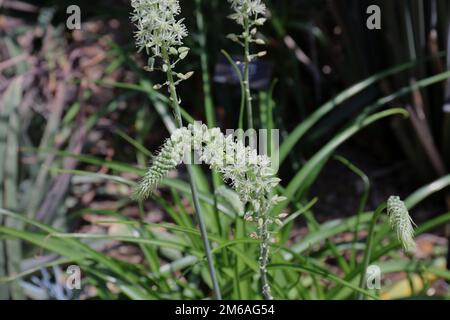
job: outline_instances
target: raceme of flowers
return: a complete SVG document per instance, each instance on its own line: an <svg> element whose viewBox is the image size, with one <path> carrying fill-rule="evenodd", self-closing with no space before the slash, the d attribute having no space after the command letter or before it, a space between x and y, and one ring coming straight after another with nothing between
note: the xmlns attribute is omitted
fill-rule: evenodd
<svg viewBox="0 0 450 320"><path fill-rule="evenodd" d="M248 47L249 43L255 43L259 45L264 45L265 41L262 39L257 37L257 27L261 26L265 23L266 7L261 0L229 0L234 13L228 16L238 24L242 26L244 30L240 35L232 34L227 35L228 38L246 48L248 52ZM247 61L249 62L258 57L264 56L267 52L263 51L256 54L250 55L247 51Z"/></svg>
<svg viewBox="0 0 450 320"><path fill-rule="evenodd" d="M402 202L398 196L391 196L387 202L387 212L389 217L389 221L392 228L396 231L398 238L406 252L412 252L416 246L414 239L414 235L413 222L405 205L403 201Z"/></svg>
<svg viewBox="0 0 450 320"><path fill-rule="evenodd" d="M169 75L172 80L159 84L155 84L153 88L157 90L167 86L170 91L171 82L173 86L177 86L179 83L188 79L193 75L193 72L181 73L175 72L174 69L178 62L186 58L190 50L188 47L183 46L183 38L187 36L187 30L183 22L184 18L177 20L176 17L180 14L181 10L180 5L178 0L132 0L131 4L134 9L132 15L131 20L135 25L138 31L135 33L136 43L140 50L145 49L150 56L147 66L144 68L148 71L160 70Z"/></svg>
<svg viewBox="0 0 450 320"><path fill-rule="evenodd" d="M243 144L243 142L230 135L226 136L217 128L209 129L205 124L195 123L185 127L177 128L163 145L159 153L155 156L151 165L135 190L134 197L141 200L146 198L153 192L157 185L169 172L185 160L190 163L192 152L196 152L204 163L209 165L211 169L221 173L225 181L228 181L236 192L243 204L247 206L244 220L257 222L257 232L252 233L249 237L260 240L260 247L259 266L261 274L263 295L267 299L272 299L270 286L267 280L267 265L269 261L269 249L270 243L273 239L269 228L274 222L283 225L282 219L286 218L287 214L283 212L276 217L269 217L270 208L286 199L273 194L273 189L279 184L280 179L276 177L269 158L264 155L258 155L256 150Z"/></svg>
<svg viewBox="0 0 450 320"><path fill-rule="evenodd" d="M229 182L244 204L250 204L250 208L246 211L245 219L251 221L259 217L262 212L266 212L274 205L284 200L281 196L272 196L272 191L278 184L280 179L274 176L274 172L271 166L270 158L264 155L258 155L256 150L244 145L241 141L235 139L232 135L226 136L217 128L208 129L205 124L196 124L176 129L162 147L160 151L154 158L151 165L135 191L135 198L142 199L148 197L154 190L156 186L170 171L183 162L183 159L188 159L192 150L198 153L202 162L209 165L211 169L221 173L224 179Z"/></svg>
<svg viewBox="0 0 450 320"><path fill-rule="evenodd" d="M232 8L235 12L228 17L234 20L239 24L243 26L245 25L247 19L253 20L255 22L260 19L256 24L261 25L265 22L266 7L262 0L228 0L230 3Z"/></svg>
<svg viewBox="0 0 450 320"><path fill-rule="evenodd" d="M157 155L153 159L152 164L141 181L139 187L135 190L134 197L138 199L145 199L153 192L157 185L168 173L182 162L183 158L191 149L192 140L190 131L187 128L183 127L174 131L169 139L165 143Z"/></svg>
<svg viewBox="0 0 450 320"><path fill-rule="evenodd" d="M188 33L182 19L177 20L176 18L181 12L180 6L178 0L131 0L131 4L134 10L132 14L131 20L136 26L138 30L135 35L137 46L141 49L151 49L155 56L160 56L162 48L168 49L183 45L183 40Z"/></svg>

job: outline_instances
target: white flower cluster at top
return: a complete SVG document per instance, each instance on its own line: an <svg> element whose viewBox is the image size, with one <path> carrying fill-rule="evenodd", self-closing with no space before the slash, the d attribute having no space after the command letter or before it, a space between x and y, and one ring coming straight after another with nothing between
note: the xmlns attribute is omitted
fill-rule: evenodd
<svg viewBox="0 0 450 320"><path fill-rule="evenodd" d="M248 71L248 63L257 58L263 56L267 53L264 50L255 54L250 54L250 44L254 43L258 45L264 45L265 41L260 37L258 37L258 27L263 25L266 21L267 9L262 0L228 0L234 12L228 17L233 20L238 24L241 25L243 30L241 34L236 34L232 33L227 35L227 38L237 43L245 48L245 58L247 73ZM246 84L248 91L250 85ZM250 80L246 79L243 81L247 82ZM245 78L248 78L247 74Z"/></svg>
<svg viewBox="0 0 450 320"><path fill-rule="evenodd" d="M131 4L134 9L132 15L131 20L136 26L138 30L135 35L137 46L141 49L152 49L154 56L159 56L161 52L161 48L169 49L183 44L183 38L187 36L187 30L183 22L184 19L177 20L176 16L180 14L181 10L178 0L131 0Z"/></svg>
<svg viewBox="0 0 450 320"><path fill-rule="evenodd" d="M397 234L398 238L406 252L413 251L416 246L414 239L414 235L413 222L405 205L403 201L402 202L398 196L391 196L387 202L387 212L389 216L389 220L390 224Z"/></svg>
<svg viewBox="0 0 450 320"><path fill-rule="evenodd" d="M252 20L258 24L258 25L262 25L265 21L264 17L266 13L266 7L262 0L228 0L231 4L232 9L235 11L230 17L232 19L236 21L240 25L244 26L246 20Z"/></svg>

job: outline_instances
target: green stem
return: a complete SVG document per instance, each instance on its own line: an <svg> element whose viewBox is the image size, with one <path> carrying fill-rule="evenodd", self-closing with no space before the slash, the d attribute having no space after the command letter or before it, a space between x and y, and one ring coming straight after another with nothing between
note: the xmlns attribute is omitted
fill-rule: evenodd
<svg viewBox="0 0 450 320"><path fill-rule="evenodd" d="M265 209L260 217L262 220L262 224L258 226L258 235L260 239L260 253L259 262L262 291L263 297L267 300L273 300L267 274L267 266L269 258L270 235L268 231L268 213ZM249 73L250 63L250 23L248 17L244 21L244 73L243 86L244 84L247 112L247 129L253 129L254 127L253 123L252 102ZM253 140L249 142L253 145Z"/></svg>
<svg viewBox="0 0 450 320"><path fill-rule="evenodd" d="M269 300L273 300L271 293L271 289L267 274L267 267L269 260L270 241L271 237L268 228L269 223L268 218L268 211L266 206L264 206L261 212L263 213L258 216L258 236L260 240L260 251L259 264L261 284L262 292L264 299Z"/></svg>
<svg viewBox="0 0 450 320"><path fill-rule="evenodd" d="M196 216L199 224L201 236L205 250L206 257L216 299L221 300L222 298L214 266L213 256L212 255L205 223L199 199L198 192L194 177L191 164L187 164L189 178L194 204ZM162 53L162 57L167 67L167 71L166 73L169 85L169 88L172 106L175 112L175 116L178 129L183 126L181 115L179 102L174 80L172 68L169 56L166 49L163 48Z"/></svg>
<svg viewBox="0 0 450 320"><path fill-rule="evenodd" d="M216 127L216 119L213 105L212 92L210 82L210 78L208 70L208 58L206 50L206 34L203 13L202 14L201 0L196 0L196 18L199 35L200 54L200 58L202 73L202 83L204 98L204 106L208 128ZM219 234L224 237L224 232L220 218L220 214L217 205L217 197L214 192L214 208L215 218ZM217 172L212 173L214 191L222 184L220 176ZM224 258L226 259L226 254Z"/></svg>
<svg viewBox="0 0 450 320"><path fill-rule="evenodd" d="M180 128L183 126L180 108L178 96L176 90L171 63L170 60L167 50L163 49L162 52L164 63L166 64L167 68L166 74L168 79L170 96L171 103L175 113L175 118L177 127Z"/></svg>
<svg viewBox="0 0 450 320"><path fill-rule="evenodd" d="M250 28L249 19L247 18L244 23L245 34L244 39L244 83L246 100L247 112L247 124L249 129L253 129L252 101L250 85L249 73L250 63Z"/></svg>
<svg viewBox="0 0 450 320"><path fill-rule="evenodd" d="M358 233L360 222L360 217L366 207L367 201L369 195L370 187L370 183L369 179L366 174L347 159L341 156L336 155L334 158L345 166L354 173L361 178L364 186L364 190L362 195L358 206L358 210L356 216L356 223L353 232L353 240L351 250L351 255L350 260L352 268L355 268L356 264L356 245L358 238Z"/></svg>
<svg viewBox="0 0 450 320"><path fill-rule="evenodd" d="M386 204L383 204L378 207L373 215L369 229L369 232L367 237L366 244L363 261L363 267L361 271L361 274L360 278L359 287L364 290L365 288L365 281L367 268L369 264L373 247L373 240L375 227L378 219L383 211L386 207ZM363 300L364 296L361 292L358 295L358 300Z"/></svg>
<svg viewBox="0 0 450 320"><path fill-rule="evenodd" d="M200 54L200 58L202 73L202 82L204 97L204 105L206 117L207 124L210 128L215 126L216 120L215 114L213 106L212 94L210 82L210 78L208 70L208 58L206 50L206 34L203 14L201 8L201 0L196 0L196 18L199 35Z"/></svg>

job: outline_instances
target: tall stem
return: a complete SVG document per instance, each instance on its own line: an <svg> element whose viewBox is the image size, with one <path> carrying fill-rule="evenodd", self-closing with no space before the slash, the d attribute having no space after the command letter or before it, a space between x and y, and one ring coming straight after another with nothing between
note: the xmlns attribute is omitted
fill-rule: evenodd
<svg viewBox="0 0 450 320"><path fill-rule="evenodd" d="M172 67L169 56L168 55L167 50L163 49L162 48L162 53L164 62L167 67L167 69L166 73L169 85L170 98L172 106L174 110L175 114L175 118L177 127L180 128L183 126L180 108L179 101L175 85L175 83L173 75Z"/></svg>
<svg viewBox="0 0 450 320"><path fill-rule="evenodd" d="M262 290L263 297L267 300L273 300L267 274L267 266L269 258L270 235L268 231L268 227L267 210L260 217L262 223L259 223L258 230L258 235L260 239L260 255L259 260L260 274Z"/></svg>
<svg viewBox="0 0 450 320"><path fill-rule="evenodd" d="M249 20L250 19L246 18L244 24L245 31L244 44L244 83L246 100L247 114L247 125L249 129L253 129L252 101L250 85L249 69L250 67L250 27Z"/></svg>
<svg viewBox="0 0 450 320"><path fill-rule="evenodd" d="M361 289L365 289L365 282L367 269L371 258L373 243L374 232L377 221L383 211L386 207L386 203L377 208L373 215L369 229L369 232L367 237L364 255L363 262L363 267L361 271L359 286ZM358 295L358 300L363 300L364 296L361 292Z"/></svg>
<svg viewBox="0 0 450 320"><path fill-rule="evenodd" d="M267 209L263 209L260 218L261 222L258 227L258 236L260 240L260 252L259 263L262 291L263 297L267 300L272 300L271 290L267 274L267 266L269 258L270 235L268 231L268 224ZM253 121L252 102L249 71L250 67L250 23L248 18L245 18L244 23L245 34L244 35L244 77L243 82L245 90L246 105L247 111L247 125L248 129L254 129ZM249 144L253 145L254 141L252 139Z"/></svg>
<svg viewBox="0 0 450 320"><path fill-rule="evenodd" d="M202 73L202 80L204 99L204 105L207 123L208 126L211 127L215 126L216 119L214 110L213 106L212 93L210 82L210 78L208 70L209 65L207 52L206 41L206 31L202 9L202 0L196 0L196 20L199 33L199 37L200 53L200 58Z"/></svg>
<svg viewBox="0 0 450 320"><path fill-rule="evenodd" d="M196 18L199 35L200 54L200 58L202 73L202 80L204 99L204 106L206 117L206 121L209 128L215 127L216 123L216 119L213 106L212 92L211 88L209 72L208 71L209 67L206 43L206 33L204 19L202 11L202 0L196 0ZM217 197L214 192L214 208L215 218L219 234L224 237L224 232L222 225L218 208ZM219 173L213 172L212 176L214 191L222 184ZM227 259L226 252L223 258Z"/></svg>
<svg viewBox="0 0 450 320"><path fill-rule="evenodd" d="M213 256L212 255L205 223L199 199L198 192L194 177L191 164L187 164L190 185L193 198L196 216L199 224L201 236L205 250L210 276L211 278L216 299L221 300L222 298L214 266ZM164 62L167 66L166 74L168 79L170 95L172 106L175 112L175 116L178 128L183 127L179 102L174 80L173 75L172 67L167 50L163 49L162 54Z"/></svg>

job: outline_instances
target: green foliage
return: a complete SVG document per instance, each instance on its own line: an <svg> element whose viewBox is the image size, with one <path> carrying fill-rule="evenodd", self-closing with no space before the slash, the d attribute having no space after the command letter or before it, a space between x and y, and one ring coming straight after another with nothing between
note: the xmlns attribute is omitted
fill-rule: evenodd
<svg viewBox="0 0 450 320"><path fill-rule="evenodd" d="M219 297L217 285L223 299L351 299L355 297L378 299L381 292L367 289L364 282L367 266L372 263L379 265L384 276L396 272L423 275L428 273L450 281L450 273L434 263L401 253L401 248L410 249L413 243L410 215L419 204L449 186L450 179L440 165L448 156L448 127L442 110L443 90L435 85L450 79L450 73L443 68L438 44L430 53L418 45L423 39L424 6L384 3L393 12L402 13L400 21L391 12L386 19L388 25L405 24L408 46L381 33L381 43L395 45L388 57L375 57L363 43L360 33L348 28L353 14L331 1L337 15L337 25L347 38L342 63L330 61L334 36L322 25L311 23L308 15L319 8L312 2L264 1L271 14L267 21L260 20L261 7L256 6L252 18L247 21L238 2L187 0L184 12L195 7L195 19L175 20L179 13L178 1L167 1L175 6L165 13L171 24L168 40L151 24L142 24L145 2L135 0L134 5L139 47L154 48L144 69L132 54L135 48L109 40L106 66L101 78L91 81L78 74L59 80L51 110L44 117L25 102L32 100L30 85L20 76L28 73L27 64L20 60L1 74L11 82L1 96L0 116L0 298L35 297L24 289L34 274L51 267L78 264L83 272L83 286L91 285L96 288L96 299L205 299ZM363 181L364 188L354 215L321 222L316 216L315 203L325 200L311 197L309 191L318 180L323 169L343 144L378 125L389 121L395 125L390 137L395 136L413 164L426 180L434 180L405 198L404 203L395 198L387 199L387 215L381 215L384 205L375 210L369 209L367 201L371 185L367 175L344 157L335 157ZM208 132L226 123L237 128L282 129L280 163L284 180L271 180L269 188L258 189L273 175L254 174L255 167L240 173L238 179L228 171L235 168L212 163L217 150L211 148L208 161L215 173L198 166L188 167L189 180L181 167L176 176L169 174L188 149L183 141L190 140L189 124L203 116L207 120ZM245 64L242 68L227 51L222 51L240 81L240 96L237 102L225 99L224 107L235 119L224 117L211 70L221 49L236 50L224 40L229 28L226 16L234 11L233 17L244 33L228 37L244 46ZM250 90L249 64L261 58L263 54L250 55L250 46L264 43L275 65L276 85L257 94ZM308 36L312 44L331 64L347 89L319 94L321 78L319 58L313 54L305 60L296 34ZM118 146L112 158L92 154L88 145L102 145L96 129L103 128L106 119L115 123L106 130ZM105 243L137 249L141 263L132 263L118 258L103 248ZM66 61L64 52L48 50L43 56L49 66L48 77L54 79ZM419 224L415 230L416 237L450 222L450 213L444 213ZM99 88L115 90L110 99L99 108L87 108L86 104ZM18 39L21 31L1 39L11 59L21 54ZM115 232L84 232L71 222L87 221L91 215L97 216L93 227L111 227ZM111 204L107 209L83 202L91 193ZM261 206L265 206L264 219L282 219L268 231L261 228ZM171 134L150 168L146 170L148 160L167 135L166 130ZM74 85L85 90L69 103L66 85ZM148 71L161 69L168 79L158 86ZM129 196L140 186L136 179L143 176L140 196L149 196L148 200L132 201ZM448 19L440 13L435 28L439 36ZM99 6L100 13L118 18L122 10L106 10ZM264 274L260 274L262 245L270 249L264 258ZM261 292L261 280L265 276L271 292ZM119 69L126 69L126 75L120 78L109 78ZM231 179L233 191L224 186L221 175ZM301 235L292 231L305 222L307 227ZM82 188L85 198L75 198L72 193ZM63 35L56 33L45 37L61 41ZM417 119L422 100L425 117ZM169 88L170 98L155 89ZM430 160L431 168L427 166L415 156ZM437 14L447 5L438 0ZM157 212L163 212L163 219L153 222ZM184 23L189 27L191 37L185 36ZM198 77L184 70L201 70ZM247 155L258 157L242 146ZM177 93L184 96L182 106ZM31 156L36 162L23 161ZM291 4L303 10L292 10ZM250 30L257 25L258 32Z"/></svg>

